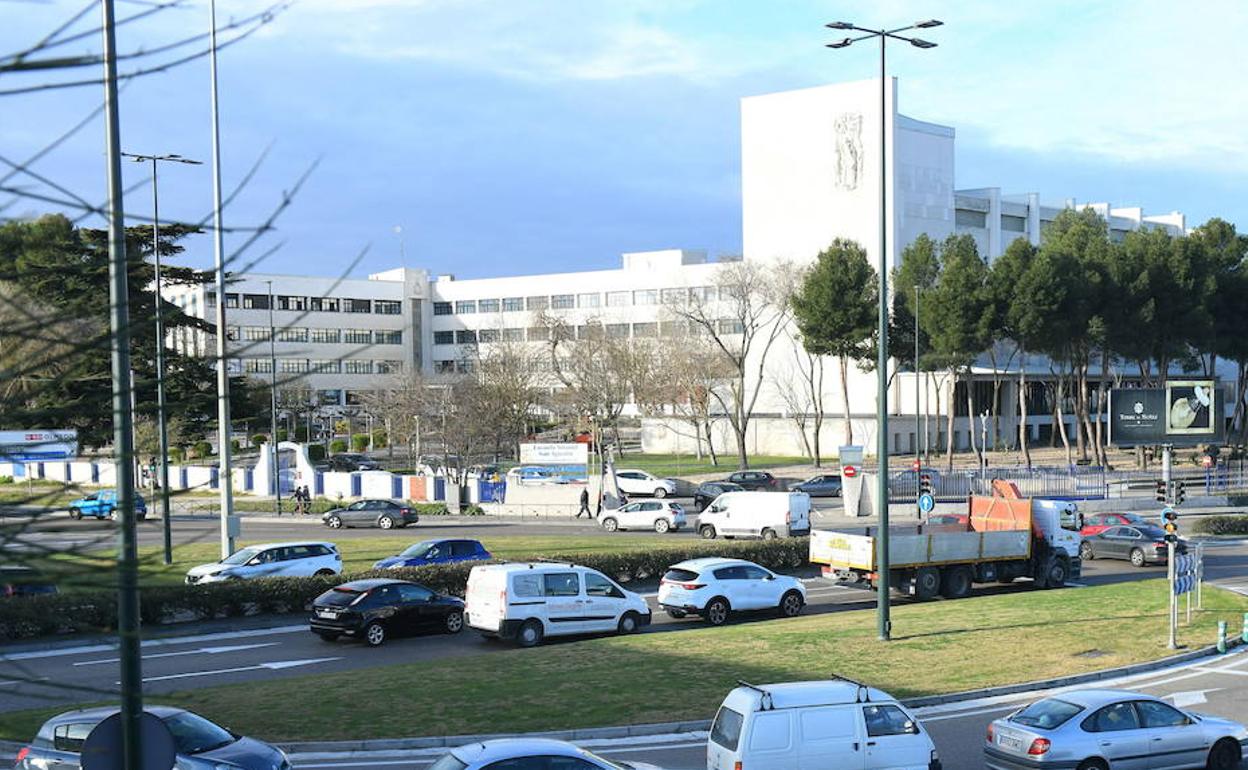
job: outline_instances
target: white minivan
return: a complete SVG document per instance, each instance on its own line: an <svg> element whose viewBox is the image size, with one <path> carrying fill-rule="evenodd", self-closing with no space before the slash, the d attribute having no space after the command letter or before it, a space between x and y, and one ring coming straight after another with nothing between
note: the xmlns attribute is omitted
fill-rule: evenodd
<svg viewBox="0 0 1248 770"><path fill-rule="evenodd" d="M932 740L915 717L887 693L852 681L839 679L754 686L743 683L728 694L715 717L708 740L707 770L804 770L808 768L853 768L857 770L941 770L942 766Z"/></svg>
<svg viewBox="0 0 1248 770"><path fill-rule="evenodd" d="M651 611L643 597L620 587L616 582L594 569L566 563L537 562L478 565L470 571L466 593L465 618L469 626L488 636L512 640L525 647L537 645L544 637L602 632L631 633L651 623Z"/></svg>
<svg viewBox="0 0 1248 770"><path fill-rule="evenodd" d="M780 537L809 534L811 505L809 494L802 492L739 491L720 494L698 516L698 532L704 539L744 537L753 537L768 540Z"/></svg>

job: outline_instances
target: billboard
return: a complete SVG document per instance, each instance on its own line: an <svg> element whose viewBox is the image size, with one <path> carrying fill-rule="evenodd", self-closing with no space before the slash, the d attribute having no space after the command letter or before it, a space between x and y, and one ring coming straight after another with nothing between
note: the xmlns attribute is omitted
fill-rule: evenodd
<svg viewBox="0 0 1248 770"><path fill-rule="evenodd" d="M1169 444L1179 446L1190 446L1222 443L1225 439L1225 397L1216 379L1191 379L1187 380L1168 380L1161 388L1111 389L1109 404L1109 438L1112 445L1124 447L1139 445Z"/></svg>
<svg viewBox="0 0 1248 770"><path fill-rule="evenodd" d="M588 481L588 444L572 442L569 443L521 443L520 446L521 480L525 482L527 474L530 482L564 483L572 481Z"/></svg>
<svg viewBox="0 0 1248 770"><path fill-rule="evenodd" d="M30 429L15 431L0 431L0 460L11 462L51 460L75 458L78 454L78 440L77 431L73 429Z"/></svg>

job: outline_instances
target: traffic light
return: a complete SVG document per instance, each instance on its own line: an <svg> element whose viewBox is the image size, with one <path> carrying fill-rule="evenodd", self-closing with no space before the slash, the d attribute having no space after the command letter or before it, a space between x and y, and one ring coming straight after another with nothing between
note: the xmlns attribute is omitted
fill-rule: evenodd
<svg viewBox="0 0 1248 770"><path fill-rule="evenodd" d="M932 493L932 478L930 474L926 473L922 473L919 477L919 495L927 495Z"/></svg>
<svg viewBox="0 0 1248 770"><path fill-rule="evenodd" d="M1178 525L1178 513L1172 508L1167 507L1162 513L1163 523L1163 528L1166 534L1165 537L1166 541L1172 543L1177 541Z"/></svg>
<svg viewBox="0 0 1248 770"><path fill-rule="evenodd" d="M1185 491L1185 483L1182 481L1177 481L1175 491L1175 505L1180 505L1184 502L1186 494Z"/></svg>
<svg viewBox="0 0 1248 770"><path fill-rule="evenodd" d="M1167 491L1167 484L1163 481L1157 481L1155 487L1155 498L1157 502L1166 503L1168 498Z"/></svg>

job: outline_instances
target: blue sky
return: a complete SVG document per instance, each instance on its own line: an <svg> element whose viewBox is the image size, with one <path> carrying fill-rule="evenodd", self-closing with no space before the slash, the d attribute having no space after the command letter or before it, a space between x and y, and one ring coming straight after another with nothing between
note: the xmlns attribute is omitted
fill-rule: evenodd
<svg viewBox="0 0 1248 770"><path fill-rule="evenodd" d="M1179 14L1173 1L1004 3L998 0L846 2L722 0L301 0L253 37L221 54L224 179L231 187L268 145L273 147L261 171L227 214L227 224L257 224L308 164L320 157L320 166L264 244L283 244L260 268L272 272L341 274L367 245L356 275L399 265L401 244L406 265L473 277L617 266L619 252L675 247L737 253L741 246L738 101L742 96L872 76L877 63L871 49L829 50L826 20L895 25L933 16L947 23L928 35L941 46L928 51L898 47L889 59L907 115L956 126L958 187L1001 186L1005 192L1039 191L1045 200L1072 198L1187 212L1190 225L1218 215L1248 227L1248 197L1241 194L1248 163L1248 91L1243 86L1248 5L1230 0L1189 4ZM203 60L132 84L122 95L124 149L210 158L207 65ZM99 104L99 88L0 98L0 155L23 158ZM102 126L97 122L34 168L87 198L103 200ZM0 52L21 48L82 4L0 1ZM164 215L196 219L211 209L211 177L206 167L170 167L161 178ZM119 30L121 50L175 39L206 27L207 7L198 1ZM220 19L252 13L260 3L219 0ZM210 264L211 240L189 242L188 263ZM150 213L150 191L142 188L126 200L129 211ZM75 53L96 45L93 38L66 48ZM123 16L143 7L117 0ZM31 81L0 75L0 87ZM31 204L5 214L41 212ZM146 170L127 166L130 181Z"/></svg>

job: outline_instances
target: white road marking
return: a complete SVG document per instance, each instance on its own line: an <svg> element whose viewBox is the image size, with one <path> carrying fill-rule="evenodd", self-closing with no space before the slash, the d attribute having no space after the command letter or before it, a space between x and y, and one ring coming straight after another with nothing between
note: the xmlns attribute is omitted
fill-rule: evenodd
<svg viewBox="0 0 1248 770"><path fill-rule="evenodd" d="M142 648L172 646L222 640L230 640L309 631L307 623L297 625L176 637L168 637L142 641ZM117 652L117 646L112 644L98 644L48 649L0 655L0 663L23 660L113 652Z"/></svg>
<svg viewBox="0 0 1248 770"><path fill-rule="evenodd" d="M268 662L247 666L205 671L190 672L152 677L145 677L142 682L152 682L172 680L177 679L202 677L257 670L280 670L318 664L342 659L340 656L323 658ZM114 684L121 685L119 681Z"/></svg>
<svg viewBox="0 0 1248 770"><path fill-rule="evenodd" d="M270 647L280 644L279 642L267 642L250 644L209 647L204 647L192 650L150 654L142 656L142 660L189 655L206 654L210 655ZM116 663L120 662L120 658L111 658L72 663L74 667Z"/></svg>
<svg viewBox="0 0 1248 770"><path fill-rule="evenodd" d="M1165 697L1177 708L1185 708L1206 703L1207 701L1206 693L1218 691L1223 688L1212 688L1199 690L1178 692Z"/></svg>
<svg viewBox="0 0 1248 770"><path fill-rule="evenodd" d="M49 680L51 677L40 677L36 678L19 680L6 680L0 681L0 686L5 686L36 683Z"/></svg>

